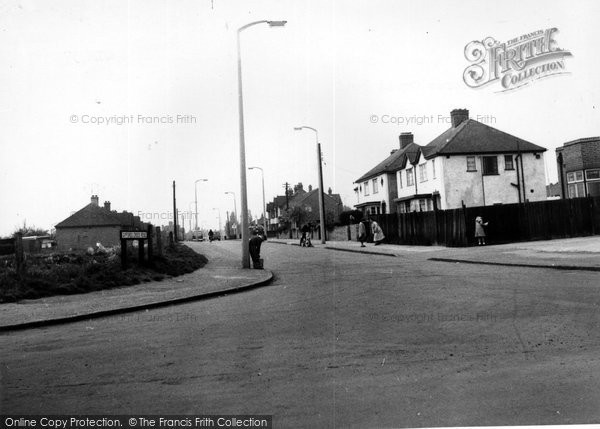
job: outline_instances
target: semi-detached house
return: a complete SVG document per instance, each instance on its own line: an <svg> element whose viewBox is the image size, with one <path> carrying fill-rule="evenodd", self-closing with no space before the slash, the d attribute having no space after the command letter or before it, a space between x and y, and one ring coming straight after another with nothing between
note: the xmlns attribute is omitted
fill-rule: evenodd
<svg viewBox="0 0 600 429"><path fill-rule="evenodd" d="M387 183L394 183L397 188L389 190L386 203L394 206L388 211L407 212L458 208L463 205L480 206L542 200L546 199L546 183L544 157L544 148L469 118L468 109L456 109L451 112L452 127L423 147L411 142L386 159L389 166L384 170L387 176L393 176ZM360 197L365 198L364 188L359 185L356 189ZM369 200L356 204L356 208L369 207ZM370 172L356 182L362 184Z"/></svg>

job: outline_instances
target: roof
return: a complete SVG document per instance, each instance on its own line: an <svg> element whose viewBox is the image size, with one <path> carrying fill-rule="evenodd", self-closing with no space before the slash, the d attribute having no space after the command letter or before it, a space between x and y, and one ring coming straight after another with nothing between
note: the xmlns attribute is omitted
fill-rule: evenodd
<svg viewBox="0 0 600 429"><path fill-rule="evenodd" d="M318 193L318 188L315 188L308 192L302 193L304 194L297 195L290 199L290 204L293 205L299 205L305 200L316 193ZM337 203L342 203L341 197L340 194L333 194L323 193L324 197L328 197L332 199Z"/></svg>
<svg viewBox="0 0 600 429"><path fill-rule="evenodd" d="M404 167L407 160L413 163L419 154L420 146L413 142L409 144L404 148L396 151L389 156L355 181L354 183L357 183L379 175L383 173L392 173Z"/></svg>
<svg viewBox="0 0 600 429"><path fill-rule="evenodd" d="M589 137L585 138L581 138L567 142L563 144L563 147L577 144L586 143L596 142L600 142L600 137ZM560 147L556 149L563 149Z"/></svg>
<svg viewBox="0 0 600 429"><path fill-rule="evenodd" d="M439 155L450 155L480 153L536 152L543 152L547 149L534 144L484 124L471 119L467 119L458 126L447 130L434 139L429 144L422 148L423 154L427 159Z"/></svg>
<svg viewBox="0 0 600 429"><path fill-rule="evenodd" d="M90 203L55 226L57 228L87 227L110 226L134 226L135 224L133 214L128 212L118 213L97 205Z"/></svg>

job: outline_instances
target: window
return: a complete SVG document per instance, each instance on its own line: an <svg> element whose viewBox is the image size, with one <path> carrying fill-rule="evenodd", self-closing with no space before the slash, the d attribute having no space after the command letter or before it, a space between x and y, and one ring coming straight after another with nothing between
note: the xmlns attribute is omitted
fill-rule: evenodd
<svg viewBox="0 0 600 429"><path fill-rule="evenodd" d="M407 182L407 186L413 186L414 184L414 180L413 169L412 167L406 170Z"/></svg>
<svg viewBox="0 0 600 429"><path fill-rule="evenodd" d="M432 159L432 175L433 179L436 179L436 172L435 163L435 159Z"/></svg>
<svg viewBox="0 0 600 429"><path fill-rule="evenodd" d="M427 175L426 164L423 164L419 165L419 178L420 182L424 182L427 181Z"/></svg>
<svg viewBox="0 0 600 429"><path fill-rule="evenodd" d="M594 170L587 170L585 174L587 180L599 180L600 178L600 169L596 169Z"/></svg>
<svg viewBox="0 0 600 429"><path fill-rule="evenodd" d="M368 181L363 183L364 191L364 195L367 196L369 195L369 185Z"/></svg>
<svg viewBox="0 0 600 429"><path fill-rule="evenodd" d="M486 175L498 175L498 169L497 156L485 156L482 158L483 162L483 174Z"/></svg>
<svg viewBox="0 0 600 429"><path fill-rule="evenodd" d="M568 184L568 192L569 198L573 198L584 197L585 195L584 182L570 184Z"/></svg>
<svg viewBox="0 0 600 429"><path fill-rule="evenodd" d="M378 182L376 178L372 180L373 188L373 194L377 194L378 192Z"/></svg>
<svg viewBox="0 0 600 429"><path fill-rule="evenodd" d="M419 199L419 210L422 211L426 211L426 200L424 199Z"/></svg>
<svg viewBox="0 0 600 429"><path fill-rule="evenodd" d="M475 156L467 156L467 170L468 172L472 172L477 171L476 166Z"/></svg>
<svg viewBox="0 0 600 429"><path fill-rule="evenodd" d="M504 156L505 170L514 170L513 157L512 155L506 155Z"/></svg>
<svg viewBox="0 0 600 429"><path fill-rule="evenodd" d="M402 175L402 171L399 171L398 174L398 185L401 190L403 187Z"/></svg>

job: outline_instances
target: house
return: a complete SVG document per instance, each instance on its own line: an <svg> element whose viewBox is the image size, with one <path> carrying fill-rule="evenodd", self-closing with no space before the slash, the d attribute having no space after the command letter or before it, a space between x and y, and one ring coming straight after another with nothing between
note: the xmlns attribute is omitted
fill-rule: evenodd
<svg viewBox="0 0 600 429"><path fill-rule="evenodd" d="M600 196L600 137L592 137L588 138L582 138L564 143L563 146L556 149L557 158L558 176L560 187L560 195L564 198L574 198L588 196Z"/></svg>
<svg viewBox="0 0 600 429"><path fill-rule="evenodd" d="M396 171L401 167L408 157L412 161L418 151L418 147L414 142L413 134L409 132L404 132L399 137L400 144L398 149L393 149L388 157L364 174L354 182L354 190L356 195L357 201L354 207L364 213L375 214L383 214L396 211L396 205L394 201L397 197L397 180Z"/></svg>
<svg viewBox="0 0 600 429"><path fill-rule="evenodd" d="M286 212L289 207L290 212L296 207L302 208L307 215L306 222L310 222L317 225L320 221L319 206L319 192L318 188L313 189L309 184L308 191L304 190L302 183L298 183L287 196L276 196L273 201L267 204L268 217L270 221L269 230L274 231L283 226L280 219ZM339 194L334 194L330 187L327 193L323 193L324 208L325 214L333 218L333 222L337 221L341 212L343 211L343 203ZM292 228L298 228L300 225L293 225Z"/></svg>
<svg viewBox="0 0 600 429"><path fill-rule="evenodd" d="M98 204L98 195L92 195L90 203L55 226L56 230L56 239L58 250L62 251L69 250L84 250L90 247L95 247L98 242L107 247L114 246L120 244L120 230L124 229L133 230L147 230L147 224L141 222L139 217L125 211L121 213L111 210L110 202L106 201L102 207Z"/></svg>
<svg viewBox="0 0 600 429"><path fill-rule="evenodd" d="M388 157L354 182L357 202L354 207L370 214L421 211L458 208L463 205L480 206L542 200L546 199L544 148L469 118L469 112L465 109L456 109L451 112L451 127L425 146L414 144L412 133L401 133L400 138L400 148L393 150Z"/></svg>

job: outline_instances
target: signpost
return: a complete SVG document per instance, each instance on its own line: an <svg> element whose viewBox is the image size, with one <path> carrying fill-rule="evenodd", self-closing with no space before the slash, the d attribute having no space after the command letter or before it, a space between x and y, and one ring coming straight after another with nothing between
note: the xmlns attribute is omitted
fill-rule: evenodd
<svg viewBox="0 0 600 429"><path fill-rule="evenodd" d="M139 263L144 264L144 242L147 242L148 248L148 262L151 262L152 256L152 226L148 225L148 231L126 231L122 230L120 231L121 251L121 261L122 269L126 269L127 265L127 241L137 240L138 244Z"/></svg>

